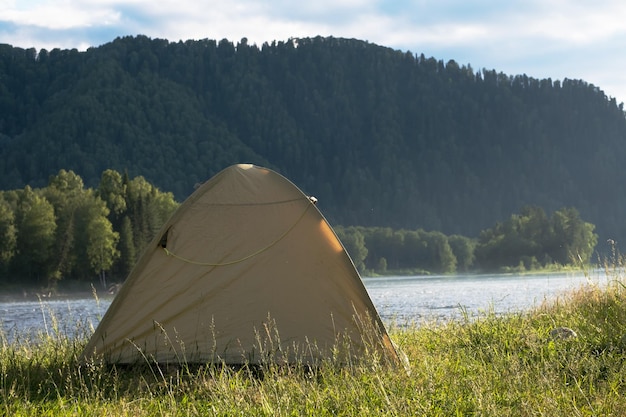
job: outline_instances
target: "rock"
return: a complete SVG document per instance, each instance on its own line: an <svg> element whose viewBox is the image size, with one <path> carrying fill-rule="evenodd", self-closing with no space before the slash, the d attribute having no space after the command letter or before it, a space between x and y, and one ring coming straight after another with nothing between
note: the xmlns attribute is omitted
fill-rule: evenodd
<svg viewBox="0 0 626 417"><path fill-rule="evenodd" d="M112 295L116 295L120 288L121 288L121 284L114 284L109 287L107 292Z"/></svg>
<svg viewBox="0 0 626 417"><path fill-rule="evenodd" d="M565 340L577 337L577 333L573 330L569 328L565 327L558 327L550 331L550 335L552 339L559 340Z"/></svg>

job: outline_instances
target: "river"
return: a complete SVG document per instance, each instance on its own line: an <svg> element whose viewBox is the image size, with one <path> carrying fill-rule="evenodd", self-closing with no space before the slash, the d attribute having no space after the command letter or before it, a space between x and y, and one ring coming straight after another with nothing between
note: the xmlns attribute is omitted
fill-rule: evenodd
<svg viewBox="0 0 626 417"><path fill-rule="evenodd" d="M418 324L425 321L456 319L465 316L475 316L490 312L501 314L518 312L528 310L538 306L544 302L550 302L584 285L604 285L608 281L603 270L587 273L511 274L469 275L414 277L364 278L365 286L383 321L400 325Z"/></svg>
<svg viewBox="0 0 626 417"><path fill-rule="evenodd" d="M425 321L456 319L465 315L476 316L490 310L498 314L528 310L546 301L551 301L567 292L589 283L601 285L607 282L603 271L595 271L590 274L576 273L561 273L518 275L514 274L436 276L363 278L365 287L384 322L402 326L421 323ZM9 341L31 338L39 334L81 336L91 334L112 301L111 296L98 298L88 294L60 299L25 299L21 300L0 298L0 333Z"/></svg>

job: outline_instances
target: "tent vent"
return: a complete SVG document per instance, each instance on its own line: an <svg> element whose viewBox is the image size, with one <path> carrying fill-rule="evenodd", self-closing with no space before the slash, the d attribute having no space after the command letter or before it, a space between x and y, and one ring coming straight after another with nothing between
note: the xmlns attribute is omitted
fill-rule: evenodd
<svg viewBox="0 0 626 417"><path fill-rule="evenodd" d="M160 240L160 241L159 245L163 248L166 248L167 244L167 237L169 230L169 228L164 234Z"/></svg>

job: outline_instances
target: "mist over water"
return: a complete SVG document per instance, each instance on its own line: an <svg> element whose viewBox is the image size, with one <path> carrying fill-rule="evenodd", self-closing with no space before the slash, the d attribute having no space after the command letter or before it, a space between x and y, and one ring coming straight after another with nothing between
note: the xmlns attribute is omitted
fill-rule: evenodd
<svg viewBox="0 0 626 417"><path fill-rule="evenodd" d="M475 316L487 311L493 311L497 314L527 310L540 305L543 301L551 301L567 292L586 284L601 285L606 282L603 271L596 271L588 275L581 273L563 273L528 275L506 274L363 278L365 287L384 322L402 326L426 321L458 319L466 315ZM42 334L52 336L59 334L74 337L89 337L103 316L112 301L112 297L96 298L92 295L85 294L64 299L14 300L1 299L0 304L0 333L9 341L30 339Z"/></svg>

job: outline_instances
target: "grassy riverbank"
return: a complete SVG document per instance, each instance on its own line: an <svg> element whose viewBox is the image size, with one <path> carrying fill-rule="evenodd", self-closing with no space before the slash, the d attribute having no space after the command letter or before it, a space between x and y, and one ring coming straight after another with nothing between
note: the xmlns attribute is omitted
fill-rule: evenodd
<svg viewBox="0 0 626 417"><path fill-rule="evenodd" d="M626 291L622 274L607 272L608 285L585 287L548 306L543 306L531 312L500 317L490 314L447 323L421 323L410 329L391 329L392 337L409 358L410 374L398 369L387 369L372 363L348 369L336 369L328 365L313 375L302 370L267 367L262 378L245 370L211 368L160 371L151 366L130 371L96 365L79 366L76 359L87 339L72 340L62 335L44 335L36 342L3 342L0 348L0 415L22 416L103 415L109 416L178 415L428 415L568 416L577 415L626 415ZM579 336L566 340L552 340L550 330L560 326L572 327Z"/></svg>

